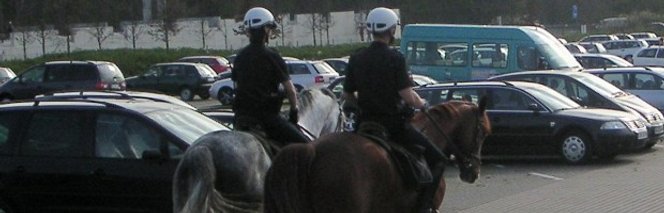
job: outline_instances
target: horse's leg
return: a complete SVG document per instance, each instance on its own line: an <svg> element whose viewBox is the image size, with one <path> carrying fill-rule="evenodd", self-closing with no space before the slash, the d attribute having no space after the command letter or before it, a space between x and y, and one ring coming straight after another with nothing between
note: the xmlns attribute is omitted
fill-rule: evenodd
<svg viewBox="0 0 664 213"><path fill-rule="evenodd" d="M434 198L433 201L437 210L440 210L440 207L441 209L445 194L446 184L444 179L443 177L440 181L439 186L436 193Z"/></svg>

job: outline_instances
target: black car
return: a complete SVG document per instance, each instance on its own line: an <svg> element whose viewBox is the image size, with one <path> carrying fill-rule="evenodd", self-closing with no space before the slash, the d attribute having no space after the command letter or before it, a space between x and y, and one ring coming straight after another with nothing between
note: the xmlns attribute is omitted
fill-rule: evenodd
<svg viewBox="0 0 664 213"><path fill-rule="evenodd" d="M564 160L570 163L582 163L589 160L594 156L605 158L611 158L623 151L639 144L643 144L648 137L645 125L636 115L615 110L590 108L582 107L570 99L545 86L539 84L526 82L499 82L485 81L481 82L450 83L431 85L415 88L416 92L430 103L435 104L452 100L464 100L476 103L483 95L488 97L487 113L490 119L493 133L486 139L481 152L488 155L531 155L560 154Z"/></svg>
<svg viewBox="0 0 664 213"><path fill-rule="evenodd" d="M605 80L590 73L573 71L525 71L505 74L491 77L492 80L501 80L524 81L537 82L547 86L570 98L583 106L611 109L631 113L640 116L645 123L649 132L649 140L644 144L642 148L649 149L664 137L664 117L661 112L657 109L631 93L627 93Z"/></svg>
<svg viewBox="0 0 664 213"><path fill-rule="evenodd" d="M207 65L198 63L182 62L172 62L170 63L161 63L153 65L143 74L138 76L128 77L126 81L128 89L137 90L157 91L169 94L179 95L182 100L191 101L196 94L202 99L208 99L210 96L208 90L214 81L218 79L217 74Z"/></svg>
<svg viewBox="0 0 664 213"><path fill-rule="evenodd" d="M53 61L37 65L29 68L11 80L0 86L0 99L4 102L19 99L32 99L37 95L51 92L67 90L122 90L126 89L125 80L124 75L114 63L102 61Z"/></svg>
<svg viewBox="0 0 664 213"><path fill-rule="evenodd" d="M108 98L70 99L60 99L10 103L0 105L0 212L172 212L172 177L179 160L191 143L204 134L215 131L229 129L198 112L178 105L141 99L112 99Z"/></svg>

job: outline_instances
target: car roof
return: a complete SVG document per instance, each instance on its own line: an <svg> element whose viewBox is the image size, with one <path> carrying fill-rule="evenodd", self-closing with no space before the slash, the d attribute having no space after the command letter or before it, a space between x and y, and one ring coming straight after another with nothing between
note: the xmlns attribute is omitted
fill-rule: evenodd
<svg viewBox="0 0 664 213"><path fill-rule="evenodd" d="M483 87L487 86L502 87L512 88L519 87L547 87L536 82L518 81L510 81L488 80L482 80L480 81L472 81L454 82L450 82L434 84L417 87L414 89L427 89L445 87L475 87L479 86Z"/></svg>
<svg viewBox="0 0 664 213"><path fill-rule="evenodd" d="M111 63L113 62L105 61L94 61L88 60L84 61L72 60L70 61L51 61L45 62L43 63L48 65L55 64L104 64Z"/></svg>
<svg viewBox="0 0 664 213"><path fill-rule="evenodd" d="M221 56L212 56L203 55L199 56L189 56L183 57L177 60L185 59L189 59L204 58L224 58Z"/></svg>
<svg viewBox="0 0 664 213"><path fill-rule="evenodd" d="M608 72L622 72L639 71L654 72L662 74L664 74L664 68L654 67L611 67L607 68L602 68L588 69L583 71L586 72L593 73Z"/></svg>
<svg viewBox="0 0 664 213"><path fill-rule="evenodd" d="M124 109L134 111L143 114L154 111L178 109L188 109L178 105L167 103L142 100L116 99L68 99L66 100L51 100L14 102L0 105L0 110L7 109L45 108L50 109L50 108L69 109L76 107L103 108L104 107L109 108Z"/></svg>
<svg viewBox="0 0 664 213"><path fill-rule="evenodd" d="M197 65L202 63L186 62L165 62L163 63L157 63L152 65L155 66L160 66L177 65Z"/></svg>
<svg viewBox="0 0 664 213"><path fill-rule="evenodd" d="M509 73L500 75L494 77L511 76L519 75L538 74L557 75L561 75L570 76L578 74L583 72L568 70L542 70L538 71L524 71Z"/></svg>
<svg viewBox="0 0 664 213"><path fill-rule="evenodd" d="M81 91L61 92L36 96L35 99L38 100L56 100L79 99L109 99L144 100L169 103L177 105L196 110L196 108L181 100L171 96L163 94L150 92L136 91L117 91L97 90L92 91Z"/></svg>

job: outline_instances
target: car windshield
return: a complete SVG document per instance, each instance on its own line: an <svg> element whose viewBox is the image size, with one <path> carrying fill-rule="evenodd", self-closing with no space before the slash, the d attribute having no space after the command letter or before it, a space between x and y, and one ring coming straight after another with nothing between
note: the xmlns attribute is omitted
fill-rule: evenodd
<svg viewBox="0 0 664 213"><path fill-rule="evenodd" d="M319 74L328 74L336 72L331 66L324 62L320 61L321 62L315 62L311 64L315 67L315 68Z"/></svg>
<svg viewBox="0 0 664 213"><path fill-rule="evenodd" d="M206 77L215 77L217 75L208 65L202 64L198 64L196 65L201 76Z"/></svg>
<svg viewBox="0 0 664 213"><path fill-rule="evenodd" d="M618 67L632 67L633 65L633 64L626 60L617 56L611 55L604 55L604 57L605 57L615 64Z"/></svg>
<svg viewBox="0 0 664 213"><path fill-rule="evenodd" d="M626 94L620 89L616 87L612 84L597 76L587 73L574 73L573 75L569 75L581 83L587 86L592 90L601 94L608 97L613 97L622 96Z"/></svg>
<svg viewBox="0 0 664 213"><path fill-rule="evenodd" d="M100 71L101 78L104 79L112 79L116 78L119 81L124 81L124 76L118 67L114 64L107 63L103 63L103 64L96 65Z"/></svg>
<svg viewBox="0 0 664 213"><path fill-rule="evenodd" d="M520 87L529 93L537 99L543 104L550 109L554 111L560 110L577 108L582 107L572 100L565 96L548 87L535 84L523 86Z"/></svg>
<svg viewBox="0 0 664 213"><path fill-rule="evenodd" d="M205 134L219 130L229 130L228 128L209 118L193 110L182 108L177 109L161 110L152 111L145 114L146 116L153 120L181 139L189 144L191 144L200 137ZM182 125L184 124L196 124L194 125Z"/></svg>
<svg viewBox="0 0 664 213"><path fill-rule="evenodd" d="M578 62L568 50L561 45L559 46L563 48L549 44L537 44L536 47L547 61L550 69L581 69L581 65Z"/></svg>

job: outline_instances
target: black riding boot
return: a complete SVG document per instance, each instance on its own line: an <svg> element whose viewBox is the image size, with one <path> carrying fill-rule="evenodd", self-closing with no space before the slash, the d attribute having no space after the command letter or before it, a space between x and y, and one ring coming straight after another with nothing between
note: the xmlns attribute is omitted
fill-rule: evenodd
<svg viewBox="0 0 664 213"><path fill-rule="evenodd" d="M420 195L418 201L418 213L433 213L438 212L437 207L433 203L435 195L440 183L441 177L442 179L445 167L445 162L440 162L429 167L432 173L433 181L430 185L428 185Z"/></svg>

